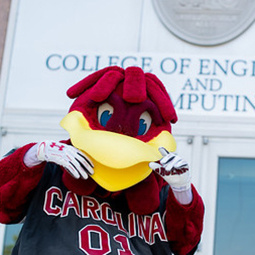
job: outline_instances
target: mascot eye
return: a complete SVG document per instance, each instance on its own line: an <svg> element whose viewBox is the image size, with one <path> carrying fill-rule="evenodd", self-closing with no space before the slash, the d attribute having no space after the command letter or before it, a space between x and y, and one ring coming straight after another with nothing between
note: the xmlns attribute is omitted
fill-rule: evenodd
<svg viewBox="0 0 255 255"><path fill-rule="evenodd" d="M101 125L105 127L107 123L112 116L113 112L113 108L110 104L106 103L105 103L101 105L100 105L98 109L98 120Z"/></svg>
<svg viewBox="0 0 255 255"><path fill-rule="evenodd" d="M139 124L138 135L142 135L146 134L149 129L151 125L152 120L150 115L147 111L143 113L142 113L139 119Z"/></svg>

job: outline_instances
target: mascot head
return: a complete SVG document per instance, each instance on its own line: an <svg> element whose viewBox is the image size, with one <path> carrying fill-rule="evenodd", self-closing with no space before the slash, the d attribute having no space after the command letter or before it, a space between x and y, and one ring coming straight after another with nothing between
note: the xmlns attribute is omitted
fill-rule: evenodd
<svg viewBox="0 0 255 255"><path fill-rule="evenodd" d="M171 134L171 123L177 122L177 117L173 105L167 92L161 81L154 75L150 73L144 73L142 69L138 67L129 67L125 69L115 66L111 66L98 71L88 76L73 86L67 91L67 95L71 98L75 100L71 106L69 112L61 122L61 126L68 131L72 144L81 150L90 157L94 164L94 173L91 177L95 182L105 189L112 192L128 189L134 187L150 178L152 171L148 165L149 162L158 160L162 157L158 151L158 147L162 146L170 151L174 151L176 146L174 139Z"/></svg>

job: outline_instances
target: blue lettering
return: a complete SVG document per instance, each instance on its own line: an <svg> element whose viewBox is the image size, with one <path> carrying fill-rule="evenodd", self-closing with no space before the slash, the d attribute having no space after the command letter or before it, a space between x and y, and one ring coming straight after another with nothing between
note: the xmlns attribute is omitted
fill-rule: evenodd
<svg viewBox="0 0 255 255"><path fill-rule="evenodd" d="M152 58L150 57L142 57L142 60L141 67L144 71L145 72L151 72L153 71L151 67ZM145 68L148 67L148 69Z"/></svg>
<svg viewBox="0 0 255 255"><path fill-rule="evenodd" d="M87 61L89 56L85 55L84 54L82 61L82 67L81 71L87 71L89 72L94 71L98 71L99 69L99 64L101 56L95 56L95 63L91 63L93 64L89 67L87 67Z"/></svg>
<svg viewBox="0 0 255 255"><path fill-rule="evenodd" d="M184 94L180 94L180 96L179 96L174 104L175 109L176 108L179 106L177 106L180 101L180 105L178 109L184 109L183 106L183 100Z"/></svg>
<svg viewBox="0 0 255 255"><path fill-rule="evenodd" d="M235 96L236 98L235 106L236 105L235 111L239 111L239 97L241 96L237 95Z"/></svg>
<svg viewBox="0 0 255 255"><path fill-rule="evenodd" d="M188 78L182 89L182 90L186 90L188 88L192 91L197 91L201 89L211 91L219 91L222 87L222 82L218 79L207 79L207 78L202 81L201 79L196 78L194 83L196 84L193 87L191 80Z"/></svg>
<svg viewBox="0 0 255 255"><path fill-rule="evenodd" d="M181 59L181 65L180 74L184 74L184 67L187 68L189 68L190 64L189 66L191 59L186 59L188 58L184 59ZM188 63L185 63L186 62Z"/></svg>
<svg viewBox="0 0 255 255"><path fill-rule="evenodd" d="M68 71L72 71L76 70L79 65L79 60L77 56L73 55L67 55L63 60L63 65L64 69ZM70 66L67 66L68 65Z"/></svg>
<svg viewBox="0 0 255 255"><path fill-rule="evenodd" d="M243 111L246 112L247 111L246 106L246 102L248 102L251 107L252 105L252 107L255 111L255 105L251 102L247 96L244 96L244 100Z"/></svg>
<svg viewBox="0 0 255 255"><path fill-rule="evenodd" d="M252 61L252 68L253 66L252 71L252 76L255 76L255 61Z"/></svg>
<svg viewBox="0 0 255 255"><path fill-rule="evenodd" d="M189 90L194 90L193 85L192 87L191 79L190 81L189 77L184 85L184 88L183 86L182 90L186 90L186 87L189 87L191 89Z"/></svg>
<svg viewBox="0 0 255 255"><path fill-rule="evenodd" d="M202 100L201 104L202 108L206 111L211 111L215 108L216 102L216 95L212 95L213 97L213 102L211 107L209 108L205 106L205 99L206 95L204 94L200 95L202 96Z"/></svg>
<svg viewBox="0 0 255 255"><path fill-rule="evenodd" d="M218 79L210 79L210 91L219 91L222 87L222 82Z"/></svg>
<svg viewBox="0 0 255 255"><path fill-rule="evenodd" d="M208 79L204 79L204 83L202 83L200 79L196 79L196 90L199 90L199 84L205 91L207 88Z"/></svg>
<svg viewBox="0 0 255 255"><path fill-rule="evenodd" d="M117 56L109 56L109 66L119 65L118 64L119 57Z"/></svg>
<svg viewBox="0 0 255 255"><path fill-rule="evenodd" d="M214 60L214 62L213 75L216 75L217 74L216 67L218 66L222 72L226 75L227 75L228 66L229 60L226 60L225 63L225 68L221 67L223 66L221 65L220 64L217 60Z"/></svg>
<svg viewBox="0 0 255 255"><path fill-rule="evenodd" d="M53 54L49 56L46 60L46 67L51 70L56 71L54 70L58 70L62 67L61 66L57 61L57 65L56 62L56 61L61 60L61 55L55 54ZM57 66L53 67L53 64Z"/></svg>
<svg viewBox="0 0 255 255"><path fill-rule="evenodd" d="M161 63L160 67L163 73L167 74L171 74L175 72L177 68L177 64L175 60L172 58L166 58L162 60Z"/></svg>
<svg viewBox="0 0 255 255"><path fill-rule="evenodd" d="M200 59L200 66L199 75L210 75L210 71L208 70L210 61L209 59Z"/></svg>
<svg viewBox="0 0 255 255"><path fill-rule="evenodd" d="M197 94L189 94L188 97L189 98L188 101L188 108L186 109L190 110L191 108L191 106L192 104L197 102L199 98Z"/></svg>
<svg viewBox="0 0 255 255"><path fill-rule="evenodd" d="M96 60L95 71L98 71L99 69L99 61L101 57L102 56L96 56Z"/></svg>
<svg viewBox="0 0 255 255"><path fill-rule="evenodd" d="M88 56L84 55L83 58L82 65L82 69L80 70L85 71L90 71L88 72L92 71L93 71L93 70L92 66L90 69L86 69L86 61Z"/></svg>
<svg viewBox="0 0 255 255"><path fill-rule="evenodd" d="M247 71L247 68L243 68L241 69L241 73L237 73L237 70L236 72L235 68L237 65L238 64L242 64L242 63L246 65L247 63L246 61L242 60L237 60L233 62L231 66L231 70L234 75L239 76L245 76Z"/></svg>
<svg viewBox="0 0 255 255"><path fill-rule="evenodd" d="M128 56L124 58L123 59L121 62L121 66L122 68L126 68L128 66L133 66L136 64L133 64L137 62L137 58L132 56ZM131 62L131 63L125 65L125 62L129 60L133 60L134 63Z"/></svg>
<svg viewBox="0 0 255 255"><path fill-rule="evenodd" d="M222 98L223 98L224 103L224 107L223 107L222 111L228 111L227 106L228 97L229 98L233 98L233 96L231 95L220 95L217 97Z"/></svg>

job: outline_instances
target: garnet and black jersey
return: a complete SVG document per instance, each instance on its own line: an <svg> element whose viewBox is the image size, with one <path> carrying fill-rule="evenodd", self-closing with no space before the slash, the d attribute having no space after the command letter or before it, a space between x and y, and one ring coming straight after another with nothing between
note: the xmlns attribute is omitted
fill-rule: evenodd
<svg viewBox="0 0 255 255"><path fill-rule="evenodd" d="M161 192L161 204L157 211L149 215L137 215L130 211L123 195L112 197L103 198L92 195L88 196L80 196L68 190L64 185L62 181L62 171L59 166L52 163L47 163L43 176L30 199L23 227L15 246L12 255L99 255L107 254L118 255L133 255L172 254L166 235L164 224L165 203L168 192L168 186L164 187Z"/></svg>

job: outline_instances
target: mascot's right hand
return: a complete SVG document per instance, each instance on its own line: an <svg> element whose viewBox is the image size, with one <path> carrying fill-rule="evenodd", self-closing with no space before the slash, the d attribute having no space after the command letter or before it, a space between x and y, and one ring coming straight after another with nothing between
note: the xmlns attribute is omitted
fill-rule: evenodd
<svg viewBox="0 0 255 255"><path fill-rule="evenodd" d="M43 161L52 162L57 164L65 168L74 178L78 179L80 178L87 179L90 174L91 176L94 172L93 168L93 164L90 159L86 155L76 148L71 145L67 145L59 142L51 141L47 140L37 144L37 157L39 161Z"/></svg>

